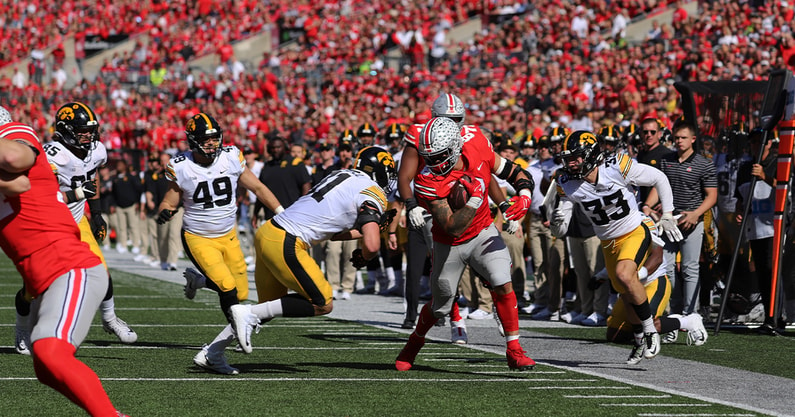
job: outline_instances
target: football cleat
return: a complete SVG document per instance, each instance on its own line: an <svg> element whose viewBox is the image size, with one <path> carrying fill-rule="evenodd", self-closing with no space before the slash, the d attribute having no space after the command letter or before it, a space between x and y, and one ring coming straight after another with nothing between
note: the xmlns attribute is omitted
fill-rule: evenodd
<svg viewBox="0 0 795 417"><path fill-rule="evenodd" d="M107 333L111 333L116 335L122 343L127 344L131 344L137 341L137 334L129 327L127 323L117 317L110 321L103 321L103 328Z"/></svg>
<svg viewBox="0 0 795 417"><path fill-rule="evenodd" d="M627 360L627 364L634 365L640 362L643 358L643 354L644 348L642 343L639 345L633 345L633 347L629 357Z"/></svg>
<svg viewBox="0 0 795 417"><path fill-rule="evenodd" d="M644 358L651 359L655 357L660 351L660 335L656 332L651 333L645 333L643 337L643 343L644 347L643 354Z"/></svg>
<svg viewBox="0 0 795 417"><path fill-rule="evenodd" d="M678 330L674 330L667 333L665 333L662 339L662 343L665 344L671 344L675 343L678 339L678 335L679 331Z"/></svg>
<svg viewBox="0 0 795 417"><path fill-rule="evenodd" d="M408 341L396 359L395 366L398 371L407 371L411 369L418 353L425 344L425 338L412 333L410 336Z"/></svg>
<svg viewBox="0 0 795 417"><path fill-rule="evenodd" d="M506 352L507 361L509 369L513 370L522 371L531 370L537 364L534 360L526 356L525 351L517 344L518 348L516 347L509 347Z"/></svg>
<svg viewBox="0 0 795 417"><path fill-rule="evenodd" d="M468 340L466 325L463 319L459 321L451 321L451 342L455 344L467 344Z"/></svg>
<svg viewBox="0 0 795 417"><path fill-rule="evenodd" d="M30 346L30 333L27 329L17 326L15 329L15 349L17 353L25 355L31 355Z"/></svg>
<svg viewBox="0 0 795 417"><path fill-rule="evenodd" d="M186 281L186 285L184 287L184 294L187 299L194 299L197 290L206 287L206 277L200 272L194 268L189 267L184 271L183 276Z"/></svg>
<svg viewBox="0 0 795 417"><path fill-rule="evenodd" d="M224 375L235 375L239 374L239 370L229 365L223 353L218 356L218 357L211 360L209 356L208 346L205 344L197 355L195 355L193 360L196 365L202 368Z"/></svg>
<svg viewBox="0 0 795 417"><path fill-rule="evenodd" d="M706 329L703 323L703 320L701 315L697 313L692 313L690 316L691 323L695 326L693 329L688 329L687 334L687 344L690 345L701 346L705 344L707 340L708 336Z"/></svg>
<svg viewBox="0 0 795 417"><path fill-rule="evenodd" d="M237 304L230 307L230 313L232 320L232 326L241 347L244 353L250 354L253 349L251 343L251 336L252 332L259 333L260 327L260 321L255 314L252 313L252 310L250 305Z"/></svg>

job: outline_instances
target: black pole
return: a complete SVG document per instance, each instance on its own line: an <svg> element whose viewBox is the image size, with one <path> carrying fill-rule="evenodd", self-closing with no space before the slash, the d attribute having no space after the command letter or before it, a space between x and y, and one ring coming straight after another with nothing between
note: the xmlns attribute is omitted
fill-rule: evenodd
<svg viewBox="0 0 795 417"><path fill-rule="evenodd" d="M732 257L724 291L721 302L720 308L715 327L715 335L719 334L721 324L727 303L732 281L739 252L745 231L745 227L750 209L757 180L756 176L752 175L748 193L744 203L744 208L739 233ZM767 143L769 131L765 130L758 155L756 157L756 164L761 164L763 151Z"/></svg>

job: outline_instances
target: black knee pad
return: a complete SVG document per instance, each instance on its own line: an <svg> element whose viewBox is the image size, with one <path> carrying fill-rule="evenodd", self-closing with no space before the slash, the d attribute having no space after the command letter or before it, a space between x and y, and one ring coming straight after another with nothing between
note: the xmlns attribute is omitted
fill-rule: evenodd
<svg viewBox="0 0 795 417"><path fill-rule="evenodd" d="M30 304L25 298L25 289L24 287L18 291L15 297L15 302L16 312L21 316L28 316L30 313Z"/></svg>

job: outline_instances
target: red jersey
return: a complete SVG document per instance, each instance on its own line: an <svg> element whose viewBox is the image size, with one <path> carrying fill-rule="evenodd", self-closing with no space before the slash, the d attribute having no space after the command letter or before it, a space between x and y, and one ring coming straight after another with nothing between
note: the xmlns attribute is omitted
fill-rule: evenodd
<svg viewBox="0 0 795 417"><path fill-rule="evenodd" d="M0 140L23 140L34 146L38 152L35 162L27 174L31 184L31 189L17 196L9 197L0 195L3 199L0 203L0 245L8 257L13 261L23 278L27 292L35 297L42 293L59 276L74 268L88 268L100 264L100 259L91 252L88 245L80 240L80 232L68 208L62 200L59 186L40 143L31 127L19 123L10 123L0 127Z"/></svg>
<svg viewBox="0 0 795 417"><path fill-rule="evenodd" d="M435 175L427 169L423 169L415 178L415 194L420 205L430 211L430 201L447 198L456 182L464 173L472 179L479 178L484 181L485 189L488 190L495 164L495 155L491 143L478 127L467 125L462 128L463 145L461 155L464 165L463 170L454 170L443 177ZM477 210L470 226L457 238L448 234L438 225L434 222L432 228L434 241L453 246L467 242L491 225L493 221L489 207L488 198L484 198Z"/></svg>

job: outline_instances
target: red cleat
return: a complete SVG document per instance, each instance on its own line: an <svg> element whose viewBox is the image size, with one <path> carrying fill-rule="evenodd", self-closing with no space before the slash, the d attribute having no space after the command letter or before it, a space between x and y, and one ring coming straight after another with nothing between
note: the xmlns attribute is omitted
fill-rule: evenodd
<svg viewBox="0 0 795 417"><path fill-rule="evenodd" d="M534 360L530 358L525 355L525 351L519 347L518 348L514 347L515 348L508 348L506 352L507 360L509 369L514 370L522 371L531 370L537 364Z"/></svg>
<svg viewBox="0 0 795 417"><path fill-rule="evenodd" d="M418 353L425 343L425 338L412 333L410 336L408 341L398 356L395 362L395 366L398 371L407 371L411 369L414 361Z"/></svg>

